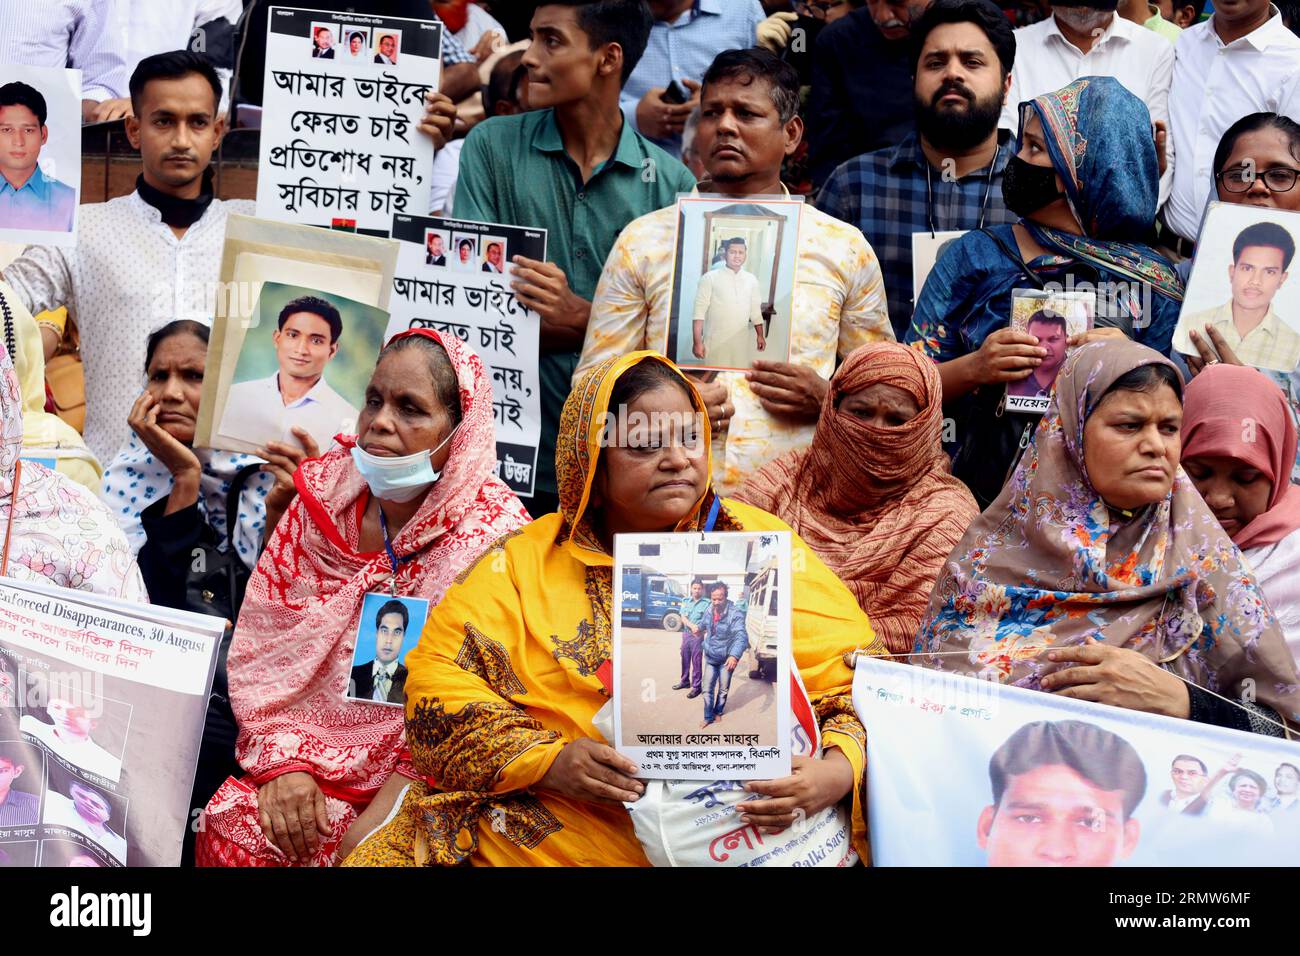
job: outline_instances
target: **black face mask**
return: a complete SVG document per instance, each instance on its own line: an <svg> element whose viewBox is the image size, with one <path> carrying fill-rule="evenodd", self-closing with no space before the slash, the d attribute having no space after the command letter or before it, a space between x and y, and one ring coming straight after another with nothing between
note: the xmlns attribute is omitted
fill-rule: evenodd
<svg viewBox="0 0 1300 956"><path fill-rule="evenodd" d="M1002 182L1002 192L1006 207L1019 216L1027 217L1065 195L1056 189L1056 178L1054 168L1033 165L1013 155L1005 169Z"/></svg>

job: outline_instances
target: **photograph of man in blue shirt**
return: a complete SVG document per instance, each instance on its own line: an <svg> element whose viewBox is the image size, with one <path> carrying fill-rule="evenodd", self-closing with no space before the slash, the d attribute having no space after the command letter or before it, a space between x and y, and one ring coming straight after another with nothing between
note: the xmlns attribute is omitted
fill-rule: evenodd
<svg viewBox="0 0 1300 956"><path fill-rule="evenodd" d="M704 639L703 643L705 704L703 728L720 719L725 708L732 679L740 658L748 647L748 637L745 625L745 617L736 604L728 600L727 584L717 582L710 587L710 607L705 614Z"/></svg>
<svg viewBox="0 0 1300 956"><path fill-rule="evenodd" d="M0 228L68 232L72 231L76 204L76 190L45 173L37 163L41 150L48 140L49 132L46 123L48 112L45 98L36 88L18 81L0 85Z"/></svg>

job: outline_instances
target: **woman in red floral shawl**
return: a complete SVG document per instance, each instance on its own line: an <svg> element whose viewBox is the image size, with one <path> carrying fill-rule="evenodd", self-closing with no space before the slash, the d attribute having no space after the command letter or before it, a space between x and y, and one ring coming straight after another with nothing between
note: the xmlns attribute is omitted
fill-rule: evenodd
<svg viewBox="0 0 1300 956"><path fill-rule="evenodd" d="M411 769L405 749L402 707L347 700L362 604L370 593L426 599L435 606L455 577L501 537L528 522L518 498L493 475L496 461L491 384L480 360L455 338L419 329L395 337L382 352L369 384L356 438L340 437L342 447L301 465L295 479L299 494L272 536L252 578L230 650L228 679L239 730L237 754L247 776L228 779L209 803L195 853L199 865L268 866L333 864L386 816Z"/></svg>

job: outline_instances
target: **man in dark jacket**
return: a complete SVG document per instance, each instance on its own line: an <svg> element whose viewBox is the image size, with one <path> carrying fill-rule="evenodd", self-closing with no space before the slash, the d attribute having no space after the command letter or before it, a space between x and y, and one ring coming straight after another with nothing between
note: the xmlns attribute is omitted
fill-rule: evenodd
<svg viewBox="0 0 1300 956"><path fill-rule="evenodd" d="M705 694L705 712L702 727L706 727L720 718L725 708L732 678L740 658L749 645L744 615L736 604L728 600L727 584L717 582L710 589L711 607L705 612L703 649Z"/></svg>

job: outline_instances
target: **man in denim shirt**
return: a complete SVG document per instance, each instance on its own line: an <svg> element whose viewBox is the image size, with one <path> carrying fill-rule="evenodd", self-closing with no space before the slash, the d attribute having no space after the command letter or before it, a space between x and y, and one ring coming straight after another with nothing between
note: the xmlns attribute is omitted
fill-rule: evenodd
<svg viewBox="0 0 1300 956"><path fill-rule="evenodd" d="M703 581L695 580L690 587L690 597L682 601L680 612L682 621L681 664L681 675L679 683L673 686L674 691L691 687L688 699L698 696L702 691L702 654L705 617L710 607L710 600L704 596Z"/></svg>
<svg viewBox="0 0 1300 956"><path fill-rule="evenodd" d="M744 616L736 605L728 599L728 589L724 583L717 582L710 589L711 605L705 615L703 648L705 691L705 718L702 729L720 718L724 710L732 678L740 658L749 645Z"/></svg>

